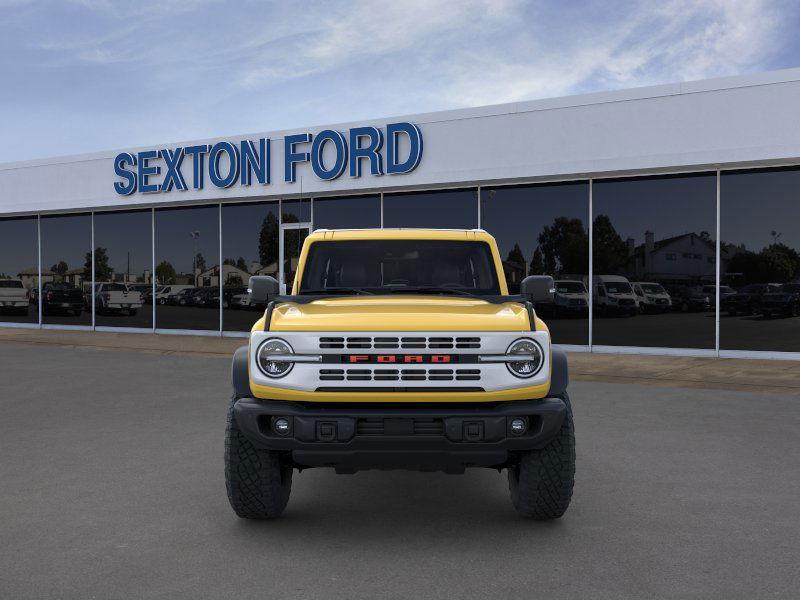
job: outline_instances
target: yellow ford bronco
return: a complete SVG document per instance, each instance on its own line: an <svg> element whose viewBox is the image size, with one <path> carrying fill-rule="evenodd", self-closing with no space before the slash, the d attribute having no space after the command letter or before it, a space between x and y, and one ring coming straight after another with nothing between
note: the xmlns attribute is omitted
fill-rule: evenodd
<svg viewBox="0 0 800 600"><path fill-rule="evenodd" d="M252 303L266 305L265 313L253 326L248 345L237 350L232 361L233 395L228 412L225 445L225 474L228 498L238 517L271 518L281 515L289 499L294 468L331 467L338 473L353 473L362 469L406 469L463 473L466 467L506 468L512 504L519 513L537 519L561 518L571 501L575 467L575 444L565 352L552 347L547 325L535 315L534 304L553 301L553 278L531 275L521 282L520 295L509 296L496 241L483 230L375 230L317 230L304 241L291 295L279 295L279 284L273 277L253 276L248 284Z"/></svg>

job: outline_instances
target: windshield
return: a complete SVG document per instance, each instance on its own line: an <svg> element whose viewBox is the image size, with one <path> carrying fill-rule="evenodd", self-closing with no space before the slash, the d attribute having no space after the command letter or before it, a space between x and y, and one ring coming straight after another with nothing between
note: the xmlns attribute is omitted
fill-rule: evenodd
<svg viewBox="0 0 800 600"><path fill-rule="evenodd" d="M556 291L561 294L582 293L586 292L584 285L580 282L563 281L555 282Z"/></svg>
<svg viewBox="0 0 800 600"><path fill-rule="evenodd" d="M497 277L489 245L483 242L428 240L348 240L350 241L316 242L310 246L300 286L300 294L349 293L369 293L378 294L423 292L427 289L435 293L442 288L452 289L454 294L465 292L478 295L498 295L500 291Z"/></svg>
<svg viewBox="0 0 800 600"><path fill-rule="evenodd" d="M666 293L663 287L659 284L641 284L641 287L644 292L650 294L664 294Z"/></svg>
<svg viewBox="0 0 800 600"><path fill-rule="evenodd" d="M605 284L606 289L608 293L613 294L631 294L631 287L629 283L621 282L610 282Z"/></svg>
<svg viewBox="0 0 800 600"><path fill-rule="evenodd" d="M22 282L18 280L0 280L0 288L23 288Z"/></svg>

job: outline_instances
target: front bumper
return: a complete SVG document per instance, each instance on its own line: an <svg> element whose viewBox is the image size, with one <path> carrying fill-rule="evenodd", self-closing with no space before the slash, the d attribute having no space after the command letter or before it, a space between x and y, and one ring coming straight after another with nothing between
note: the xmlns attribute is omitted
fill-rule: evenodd
<svg viewBox="0 0 800 600"><path fill-rule="evenodd" d="M392 468L462 472L467 466L500 467L508 465L513 452L541 448L551 441L561 427L566 411L565 402L559 397L472 406L412 405L386 407L353 405L349 404L313 406L287 402L240 398L234 406L235 417L242 432L257 447L291 454L292 462L299 467L333 467L339 472L354 472L361 469ZM288 435L278 435L271 426L277 417L287 418L291 426ZM510 421L516 417L526 418L527 430L519 436L510 431Z"/></svg>

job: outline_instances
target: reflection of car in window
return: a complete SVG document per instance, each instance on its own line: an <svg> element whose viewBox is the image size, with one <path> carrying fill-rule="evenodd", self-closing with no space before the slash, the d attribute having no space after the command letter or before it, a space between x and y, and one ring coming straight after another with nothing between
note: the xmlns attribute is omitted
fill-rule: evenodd
<svg viewBox="0 0 800 600"><path fill-rule="evenodd" d="M7 313L16 313L27 314L29 302L29 293L20 279L0 279L0 311Z"/></svg>
<svg viewBox="0 0 800 600"><path fill-rule="evenodd" d="M135 315L138 310L142 305L141 293L134 290L130 290L127 285L120 283L95 283L95 310L97 314L113 314L125 312L131 316ZM87 297L87 305L91 307L91 298Z"/></svg>
<svg viewBox="0 0 800 600"><path fill-rule="evenodd" d="M551 312L554 316L583 315L588 314L588 292L583 282L576 280L559 280L554 282L555 291Z"/></svg>
<svg viewBox="0 0 800 600"><path fill-rule="evenodd" d="M46 314L59 313L71 313L76 316L80 316L84 309L84 296L80 289L68 283L54 282L47 282L42 287L42 312Z"/></svg>
<svg viewBox="0 0 800 600"><path fill-rule="evenodd" d="M682 312L702 312L711 310L713 305L709 294L703 292L701 287L697 286L679 286L671 291L673 308Z"/></svg>
<svg viewBox="0 0 800 600"><path fill-rule="evenodd" d="M776 289L773 288L769 291L761 296L759 308L760 313L769 318L775 316L797 317L800 313L800 283L787 283Z"/></svg>
<svg viewBox="0 0 800 600"><path fill-rule="evenodd" d="M672 300L669 294L660 284L652 282L633 282L632 287L636 296L637 304L640 312L664 313L670 310L672 306Z"/></svg>
<svg viewBox="0 0 800 600"><path fill-rule="evenodd" d="M721 309L727 311L729 315L734 316L739 314L750 315L760 312L760 308L762 297L766 294L777 291L780 287L780 284L772 283L765 283L761 284L750 284L743 287L735 294L727 296L721 304Z"/></svg>
<svg viewBox="0 0 800 600"><path fill-rule="evenodd" d="M625 277L616 275L598 275L593 278L595 289L593 299L595 311L602 316L615 314L620 315L632 316L638 313L638 303L630 283Z"/></svg>

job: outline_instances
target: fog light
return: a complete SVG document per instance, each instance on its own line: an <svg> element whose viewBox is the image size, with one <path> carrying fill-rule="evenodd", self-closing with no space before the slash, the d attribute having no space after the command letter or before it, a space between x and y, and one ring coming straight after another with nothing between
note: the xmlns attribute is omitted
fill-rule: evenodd
<svg viewBox="0 0 800 600"><path fill-rule="evenodd" d="M273 429L277 434L282 436L287 435L290 431L290 424L288 419L282 417L280 418L276 418L273 422Z"/></svg>
<svg viewBox="0 0 800 600"><path fill-rule="evenodd" d="M521 418L513 418L510 424L510 428L513 434L517 435L521 435L526 431L527 425L526 421Z"/></svg>

